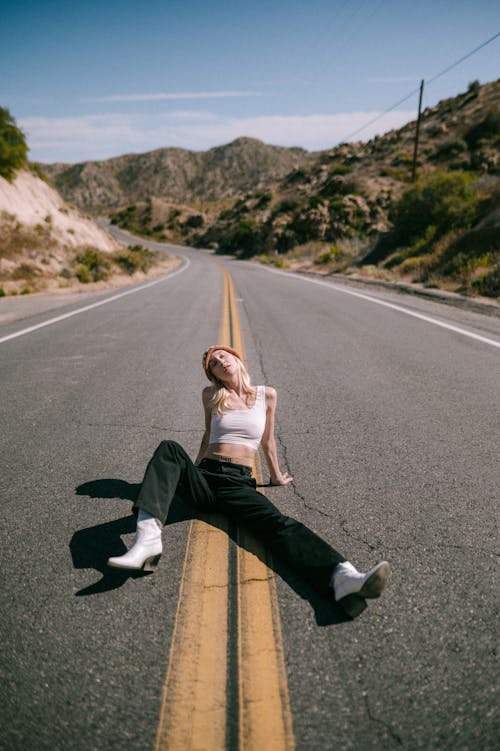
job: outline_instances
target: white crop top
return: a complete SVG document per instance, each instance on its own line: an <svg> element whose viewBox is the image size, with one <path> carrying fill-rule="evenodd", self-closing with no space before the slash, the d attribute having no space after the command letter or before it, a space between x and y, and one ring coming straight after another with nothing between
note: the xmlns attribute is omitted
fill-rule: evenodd
<svg viewBox="0 0 500 751"><path fill-rule="evenodd" d="M209 444L219 443L238 444L246 445L256 450L259 446L265 428L266 418L265 386L257 386L256 400L251 408L239 410L228 410L219 416L215 407L212 411L211 419Z"/></svg>

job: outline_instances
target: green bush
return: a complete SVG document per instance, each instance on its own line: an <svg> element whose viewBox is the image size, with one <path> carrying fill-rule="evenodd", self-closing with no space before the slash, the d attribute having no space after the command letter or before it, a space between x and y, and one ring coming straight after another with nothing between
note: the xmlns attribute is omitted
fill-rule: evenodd
<svg viewBox="0 0 500 751"><path fill-rule="evenodd" d="M473 281L471 286L473 291L482 296L495 297L500 297L500 263L498 263L491 271Z"/></svg>
<svg viewBox="0 0 500 751"><path fill-rule="evenodd" d="M391 217L394 223L399 242L403 244L413 243L425 234L429 226L434 225L436 229L436 238L451 230L469 227L477 217L480 206L480 200L472 185L473 176L463 172L450 173L439 170L429 175L423 176L405 191L396 205Z"/></svg>
<svg viewBox="0 0 500 751"><path fill-rule="evenodd" d="M473 149L480 145L480 141L498 138L500 135L500 108L491 110L481 122L471 128L466 134L465 139L469 148Z"/></svg>
<svg viewBox="0 0 500 751"><path fill-rule="evenodd" d="M334 166L330 172L331 175L344 175L349 174L352 170L353 169L349 166L344 164L339 164L335 166Z"/></svg>
<svg viewBox="0 0 500 751"><path fill-rule="evenodd" d="M27 164L27 155L28 149L23 132L17 127L14 119L7 109L0 107L0 175L10 181L13 177L16 170Z"/></svg>
<svg viewBox="0 0 500 751"><path fill-rule="evenodd" d="M470 82L468 86L467 93L471 93L477 96L480 90L481 86L480 81L476 79L476 80Z"/></svg>
<svg viewBox="0 0 500 751"><path fill-rule="evenodd" d="M126 250L116 252L112 255L113 260L122 270L131 275L138 271L147 272L156 261L159 254L140 245L129 246Z"/></svg>
<svg viewBox="0 0 500 751"><path fill-rule="evenodd" d="M321 229L323 222L322 216L316 212L310 211L296 214L288 224L288 228L294 235L296 239L296 244L301 244L315 239L319 239L321 235Z"/></svg>
<svg viewBox="0 0 500 751"><path fill-rule="evenodd" d="M359 193L359 187L354 179L335 172L334 174L329 175L321 187L319 192L321 196L325 197L342 196L350 194L355 194Z"/></svg>
<svg viewBox="0 0 500 751"><path fill-rule="evenodd" d="M283 199L275 208L273 212L273 218L281 213L288 213L294 211L298 206L297 200L293 199Z"/></svg>
<svg viewBox="0 0 500 751"><path fill-rule="evenodd" d="M385 268L390 269L402 263L408 259L416 257L426 253L431 249L437 234L437 229L435 225L430 225L426 227L424 235L411 245L400 250L391 255L384 263Z"/></svg>
<svg viewBox="0 0 500 751"><path fill-rule="evenodd" d="M436 159L443 161L448 161L464 155L467 151L467 144L462 138L453 138L442 143L438 148L436 152Z"/></svg>
<svg viewBox="0 0 500 751"><path fill-rule="evenodd" d="M75 274L79 282L85 284L92 282L92 275L89 268L84 264L79 263L75 267Z"/></svg>
<svg viewBox="0 0 500 751"><path fill-rule="evenodd" d="M315 259L314 263L318 265L326 264L332 262L340 260L344 254L343 249L336 245L333 245L331 248L323 252Z"/></svg>
<svg viewBox="0 0 500 751"><path fill-rule="evenodd" d="M125 229L133 228L137 231L141 231L140 226L143 221L143 215L138 216L138 207L136 204L132 204L110 216L110 223L113 225L117 225Z"/></svg>
<svg viewBox="0 0 500 751"><path fill-rule="evenodd" d="M405 150L398 150L394 155L391 164L396 167L411 167L413 160L412 154Z"/></svg>
<svg viewBox="0 0 500 751"><path fill-rule="evenodd" d="M301 168L297 168L293 170L286 176L285 181L289 185L306 182L306 183L310 182L310 178L308 174Z"/></svg>
<svg viewBox="0 0 500 751"><path fill-rule="evenodd" d="M4 287L0 287L0 298L6 296L5 290L2 288Z"/></svg>
<svg viewBox="0 0 500 751"><path fill-rule="evenodd" d="M289 263L286 259L278 257L277 257L275 261L274 262L274 266L277 268L281 269L285 269L289 268Z"/></svg>
<svg viewBox="0 0 500 751"><path fill-rule="evenodd" d="M331 199L329 203L329 207L330 213L339 214L344 218L345 212L345 206L343 198L339 197Z"/></svg>
<svg viewBox="0 0 500 751"><path fill-rule="evenodd" d="M389 177L393 179L401 182L405 182L409 181L410 177L410 172L404 169L392 167L391 166L382 168L380 174L384 177Z"/></svg>
<svg viewBox="0 0 500 751"><path fill-rule="evenodd" d="M74 260L75 268L75 273L80 282L84 283L102 281L106 280L109 276L110 262L101 252L93 248L87 248L76 256Z"/></svg>
<svg viewBox="0 0 500 751"><path fill-rule="evenodd" d="M41 164L37 162L29 162L29 168L33 174L34 174L49 185L51 185L51 181L45 173Z"/></svg>
<svg viewBox="0 0 500 751"><path fill-rule="evenodd" d="M198 215L192 215L188 217L184 223L184 226L187 228L197 229L202 227L204 223L204 219L202 215L196 214Z"/></svg>
<svg viewBox="0 0 500 751"><path fill-rule="evenodd" d="M285 253L292 249L294 246L298 245L298 240L293 231L287 228L285 228L278 236L275 243L278 253Z"/></svg>
<svg viewBox="0 0 500 751"><path fill-rule="evenodd" d="M23 280L30 281L41 275L41 271L35 265L28 262L21 262L12 272L12 278L16 280Z"/></svg>
<svg viewBox="0 0 500 751"><path fill-rule="evenodd" d="M263 209L268 206L272 199L272 194L268 192L259 192L255 195L258 199L254 209Z"/></svg>
<svg viewBox="0 0 500 751"><path fill-rule="evenodd" d="M246 220L242 220L230 234L221 244L221 250L230 250L239 252L244 257L249 257L263 250L263 240L261 228L255 221Z"/></svg>

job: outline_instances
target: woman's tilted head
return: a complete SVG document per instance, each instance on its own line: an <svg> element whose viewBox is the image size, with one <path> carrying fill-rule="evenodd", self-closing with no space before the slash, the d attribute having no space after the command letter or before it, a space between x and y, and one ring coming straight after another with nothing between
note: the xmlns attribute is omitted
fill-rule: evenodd
<svg viewBox="0 0 500 751"><path fill-rule="evenodd" d="M251 384L249 375L239 353L231 347L223 345L212 345L203 355L202 363L206 375L214 387L212 402L220 415L224 409L230 408L228 399L229 393L228 389L230 384L234 384L235 380L240 383L244 393L250 398L255 395L255 389Z"/></svg>
<svg viewBox="0 0 500 751"><path fill-rule="evenodd" d="M240 354L234 349L225 345L212 345L203 355L202 362L205 373L208 379L212 382L221 380L220 376L227 372L227 366L236 363L239 368L242 364L242 360ZM226 366L226 372L224 369Z"/></svg>

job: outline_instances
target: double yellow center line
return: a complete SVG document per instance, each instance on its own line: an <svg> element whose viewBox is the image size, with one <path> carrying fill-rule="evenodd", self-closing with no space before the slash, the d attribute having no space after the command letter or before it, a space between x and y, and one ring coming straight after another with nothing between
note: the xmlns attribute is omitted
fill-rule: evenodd
<svg viewBox="0 0 500 751"><path fill-rule="evenodd" d="M265 563L266 553L261 544L246 531L235 527L223 515L211 514L190 524L174 629L162 699L155 751L223 751L236 748L240 751L292 751L295 747L285 668L279 610L274 575ZM221 266L224 277L224 300L219 342L234 347L245 357L232 280L228 272ZM254 469L258 483L263 477L258 461ZM238 545L230 542L229 534L236 538Z"/></svg>

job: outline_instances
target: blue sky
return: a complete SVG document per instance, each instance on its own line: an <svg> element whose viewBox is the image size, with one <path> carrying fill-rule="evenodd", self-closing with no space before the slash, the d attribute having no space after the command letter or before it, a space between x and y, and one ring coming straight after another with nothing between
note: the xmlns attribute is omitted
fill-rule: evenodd
<svg viewBox="0 0 500 751"><path fill-rule="evenodd" d="M299 146L311 150L329 148L342 141L418 87L421 79L429 80L500 31L500 6L496 0L309 0L252 0L251 4L216 0L150 0L136 1L12 0L2 14L0 33L0 106L7 107L27 134L31 159L46 162L97 159L169 146L203 150L247 135L278 145ZM425 87L424 107L464 91L472 80L487 82L500 77L500 36L461 64ZM415 118L418 98L416 94L349 140L365 140Z"/></svg>

